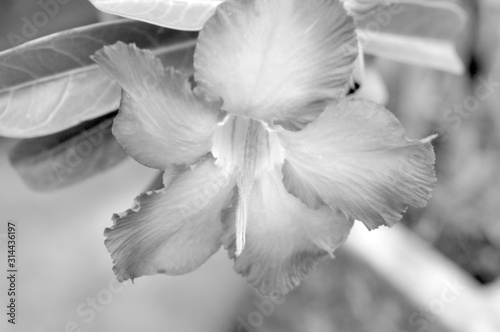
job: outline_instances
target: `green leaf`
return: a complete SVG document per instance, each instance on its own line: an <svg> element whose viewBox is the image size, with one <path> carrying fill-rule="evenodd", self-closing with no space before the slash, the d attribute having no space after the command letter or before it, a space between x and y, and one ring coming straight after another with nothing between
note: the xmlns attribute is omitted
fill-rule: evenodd
<svg viewBox="0 0 500 332"><path fill-rule="evenodd" d="M11 150L10 157L11 163L24 181L33 189L40 191L48 191L58 189L79 182L113 167L125 159L127 155L111 133L111 125L116 111L103 117L85 122L77 126L56 134L37 138L22 140Z"/></svg>
<svg viewBox="0 0 500 332"><path fill-rule="evenodd" d="M197 33L174 31L137 21L119 20L68 30L44 37L0 53L0 135L13 137L26 138L51 134L76 125L83 121L97 117L117 109L119 105L120 95L120 87L97 66L89 57L102 47L120 41L127 43L135 43L138 47L151 49L162 61L165 66L173 66L187 71L192 70L192 59Z"/></svg>
<svg viewBox="0 0 500 332"><path fill-rule="evenodd" d="M217 6L226 0L89 0L97 9L105 12L150 23L169 28L183 30L201 30L206 21L212 16Z"/></svg>

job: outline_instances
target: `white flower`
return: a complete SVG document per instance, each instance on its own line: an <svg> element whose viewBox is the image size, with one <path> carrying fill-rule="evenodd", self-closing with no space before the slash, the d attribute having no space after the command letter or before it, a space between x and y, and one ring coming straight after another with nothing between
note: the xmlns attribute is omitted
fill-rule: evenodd
<svg viewBox="0 0 500 332"><path fill-rule="evenodd" d="M106 244L114 259L114 270L120 280L158 273L174 275L190 272L202 264L223 244L235 262L235 268L263 293L282 294L296 286L322 256L330 256L345 241L355 218L371 229L396 223L408 205L425 206L435 180L433 167L434 155L430 140L408 140L400 123L390 112L375 103L360 99L343 99L357 53L357 42L354 24L339 0L230 0L220 5L201 31L194 56L194 89L187 76L172 69L165 69L152 53L119 43L97 53L94 60L124 88L120 111L114 122L113 133L128 153L142 164L165 171L164 189L138 196L136 207L114 217L115 225L106 230Z"/></svg>

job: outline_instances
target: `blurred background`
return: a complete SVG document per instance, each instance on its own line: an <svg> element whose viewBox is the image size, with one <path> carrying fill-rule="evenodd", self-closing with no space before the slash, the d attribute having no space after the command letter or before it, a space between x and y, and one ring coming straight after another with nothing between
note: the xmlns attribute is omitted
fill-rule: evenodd
<svg viewBox="0 0 500 332"><path fill-rule="evenodd" d="M112 263L104 244L103 229L111 225L111 214L129 208L134 197L154 184L158 174L128 158L114 168L71 186L48 192L37 192L26 185L9 161L9 153L20 140L0 137L0 268L6 272L5 234L7 220L15 221L18 226L18 324L14 327L7 323L2 311L0 331L222 331L300 331L379 332L468 331L479 332L500 331L500 27L500 2L494 0L456 1L468 14L467 26L454 40L466 69L462 76L374 57L366 56L367 79L362 93L380 97L402 122L410 138L419 138L435 133L440 135L435 144L438 184L427 207L423 209L409 209L402 222L393 229L381 229L369 233L358 225L335 259L325 261L295 290L280 300L261 297L232 270L232 264L223 249L194 273L179 277L155 276L136 279L135 284L117 284L112 273ZM36 37L109 18L97 12L86 0L70 0L46 25L38 29ZM0 9L0 51L14 46L7 36L12 32L20 35L26 18L41 10L40 1L1 0ZM0 303L6 303L7 278L1 277ZM478 90L487 92L478 97Z"/></svg>

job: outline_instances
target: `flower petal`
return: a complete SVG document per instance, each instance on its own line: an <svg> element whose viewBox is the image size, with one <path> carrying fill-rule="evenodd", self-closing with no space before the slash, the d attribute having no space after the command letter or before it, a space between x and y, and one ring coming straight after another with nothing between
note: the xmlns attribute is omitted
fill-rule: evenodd
<svg viewBox="0 0 500 332"><path fill-rule="evenodd" d="M294 123L304 123L312 121L328 102L343 96L350 77L354 61L357 55L357 43L354 24L339 0L326 1L322 0L249 0L247 1L229 1L221 4L201 32L195 52L195 80L203 87L222 97L224 102L223 109L234 114L242 115L261 120L277 120Z"/></svg>
<svg viewBox="0 0 500 332"><path fill-rule="evenodd" d="M209 151L211 146L211 138L221 115L220 108L220 101L210 100L199 91L191 89L188 77L170 68L164 69L160 61L150 51L140 50L134 46L118 43L110 47L105 47L94 55L94 59L101 67L123 87L122 99L119 113L114 122L113 133L119 142L130 155L139 162L147 166L165 170L170 163L192 163Z"/></svg>
<svg viewBox="0 0 500 332"><path fill-rule="evenodd" d="M105 243L114 260L114 271L117 277L121 281L141 276L162 273L173 275L188 273L206 261L219 248L222 229L221 212L229 203L233 194L234 178L215 165L212 158L189 170L166 177L171 183L161 190L144 193L138 197L134 208L113 216L114 226L105 230L106 239Z"/></svg>
<svg viewBox="0 0 500 332"><path fill-rule="evenodd" d="M408 140L401 124L389 111L373 102L365 100L348 98L337 104L331 104L318 119L299 132L283 131L281 135L287 161L284 166L285 184L288 190L310 206L317 206L323 203L340 209L350 216L363 222L370 229L383 225L393 225L398 221L408 205L419 207L425 206L436 180L433 167L435 157L431 143L432 137L421 140Z"/></svg>
<svg viewBox="0 0 500 332"><path fill-rule="evenodd" d="M345 241L353 223L352 219L347 219L343 213L336 212L325 206L313 211L287 192L283 185L280 167L276 167L274 171L264 173L256 180L249 200L248 221L246 232L247 242L241 255L235 258L236 243L234 222L236 211L235 205L228 211L223 219L225 230L223 242L231 257L235 259L235 270L247 278L262 294L284 294L299 284L302 280L315 265L317 260L328 255L333 256L333 252Z"/></svg>

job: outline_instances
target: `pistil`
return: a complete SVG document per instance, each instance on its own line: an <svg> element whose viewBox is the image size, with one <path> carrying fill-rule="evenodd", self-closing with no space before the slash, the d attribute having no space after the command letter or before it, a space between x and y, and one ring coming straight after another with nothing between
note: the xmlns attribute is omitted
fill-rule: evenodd
<svg viewBox="0 0 500 332"><path fill-rule="evenodd" d="M259 142L259 138L262 130L263 129L260 123L254 120L250 120L247 132L244 149L242 166L237 179L238 193L238 204L236 214L236 222L235 226L236 234L236 250L235 255L238 257L243 251L245 244L245 237L248 215L248 204L252 190L255 178L255 173L257 162Z"/></svg>

